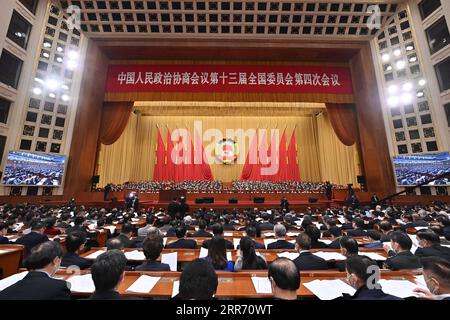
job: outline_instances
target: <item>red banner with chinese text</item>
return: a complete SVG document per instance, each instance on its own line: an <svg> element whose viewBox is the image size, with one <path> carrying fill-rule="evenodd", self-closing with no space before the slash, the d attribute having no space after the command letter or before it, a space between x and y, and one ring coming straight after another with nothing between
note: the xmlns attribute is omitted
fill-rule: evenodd
<svg viewBox="0 0 450 320"><path fill-rule="evenodd" d="M272 66L252 65L110 65L108 73L106 91L110 93L117 92L251 92L262 93L266 92L281 93L311 93L334 94L353 94L350 69L343 67L309 66L296 66L276 65Z"/></svg>

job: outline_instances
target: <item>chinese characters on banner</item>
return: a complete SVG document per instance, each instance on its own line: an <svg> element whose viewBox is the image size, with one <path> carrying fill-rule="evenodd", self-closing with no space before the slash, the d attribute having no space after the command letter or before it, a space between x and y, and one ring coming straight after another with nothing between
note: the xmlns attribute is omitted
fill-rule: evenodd
<svg viewBox="0 0 450 320"><path fill-rule="evenodd" d="M351 74L347 67L292 66L279 65L273 66L245 65L110 65L107 82L107 92L250 92L313 93L352 94Z"/></svg>

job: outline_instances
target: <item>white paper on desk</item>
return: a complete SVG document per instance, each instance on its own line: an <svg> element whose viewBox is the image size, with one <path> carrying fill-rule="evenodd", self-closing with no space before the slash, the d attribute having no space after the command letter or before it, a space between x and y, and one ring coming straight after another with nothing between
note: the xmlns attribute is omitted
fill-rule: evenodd
<svg viewBox="0 0 450 320"><path fill-rule="evenodd" d="M90 224L89 226L88 224L88 229L92 231L93 230L97 227L96 226L95 224Z"/></svg>
<svg viewBox="0 0 450 320"><path fill-rule="evenodd" d="M105 226L104 229L108 229L111 233L112 234L114 234L116 229L116 226Z"/></svg>
<svg viewBox="0 0 450 320"><path fill-rule="evenodd" d="M277 241L276 239L264 239L264 244L267 249L268 245Z"/></svg>
<svg viewBox="0 0 450 320"><path fill-rule="evenodd" d="M309 282L303 284L308 289L321 300L331 300L342 296L343 292L352 295L356 292L356 290L341 280L336 279L334 280L316 280Z"/></svg>
<svg viewBox="0 0 450 320"><path fill-rule="evenodd" d="M419 226L417 227L413 227L417 230L429 229L427 228L429 227L423 226Z"/></svg>
<svg viewBox="0 0 450 320"><path fill-rule="evenodd" d="M0 280L0 292L9 287L13 285L24 278L28 273L28 271L24 271L24 272L19 273Z"/></svg>
<svg viewBox="0 0 450 320"><path fill-rule="evenodd" d="M9 252L9 250L0 250L0 254L3 254Z"/></svg>
<svg viewBox="0 0 450 320"><path fill-rule="evenodd" d="M422 287L423 288L428 289L423 275L419 275L414 277L415 279L415 283L416 283L418 287Z"/></svg>
<svg viewBox="0 0 450 320"><path fill-rule="evenodd" d="M363 255L368 257L372 259L372 260L379 261L385 261L386 259L387 258L375 252L360 252L360 255Z"/></svg>
<svg viewBox="0 0 450 320"><path fill-rule="evenodd" d="M275 236L275 233L273 232L266 232L262 234L266 237L271 237Z"/></svg>
<svg viewBox="0 0 450 320"><path fill-rule="evenodd" d="M289 243L295 244L296 242L295 238L294 240L288 240Z"/></svg>
<svg viewBox="0 0 450 320"><path fill-rule="evenodd" d="M203 258L208 256L208 249L201 247L200 251L199 258Z"/></svg>
<svg viewBox="0 0 450 320"><path fill-rule="evenodd" d="M261 294L268 294L272 293L272 289L270 280L266 277L252 277L251 279L255 289L256 293Z"/></svg>
<svg viewBox="0 0 450 320"><path fill-rule="evenodd" d="M138 218L131 218L131 221L134 222L138 222L141 220Z"/></svg>
<svg viewBox="0 0 450 320"><path fill-rule="evenodd" d="M298 219L300 220L295 220L294 223L299 226L302 224L303 220L303 218Z"/></svg>
<svg viewBox="0 0 450 320"><path fill-rule="evenodd" d="M337 252L326 252L320 251L318 252L313 252L313 254L322 258L327 261L334 260L346 260L346 257L341 254Z"/></svg>
<svg viewBox="0 0 450 320"><path fill-rule="evenodd" d="M396 219L396 222L401 225L402 225L406 224L400 219Z"/></svg>
<svg viewBox="0 0 450 320"><path fill-rule="evenodd" d="M407 280L391 280L381 279L378 283L380 284L383 292L400 298L415 297L419 295L413 291L418 285Z"/></svg>
<svg viewBox="0 0 450 320"><path fill-rule="evenodd" d="M126 288L126 292L139 293L149 293L160 279L160 277L154 277L146 275L141 275L127 290Z"/></svg>
<svg viewBox="0 0 450 320"><path fill-rule="evenodd" d="M228 261L232 261L232 254L229 250L228 252L227 250L226 255Z"/></svg>
<svg viewBox="0 0 450 320"><path fill-rule="evenodd" d="M291 260L292 260L296 259L299 255L298 253L294 252L281 252L283 253L278 253L277 256L280 257L285 257Z"/></svg>
<svg viewBox="0 0 450 320"><path fill-rule="evenodd" d="M165 236L163 239L163 245L165 246L167 242L167 238Z"/></svg>
<svg viewBox="0 0 450 320"><path fill-rule="evenodd" d="M91 293L95 291L95 286L93 282L91 274L87 274L85 275L76 275L71 277L66 281L70 283L70 289L72 292L87 293Z"/></svg>
<svg viewBox="0 0 450 320"><path fill-rule="evenodd" d="M106 252L105 250L98 250L85 257L87 259L95 259L100 255Z"/></svg>
<svg viewBox="0 0 450 320"><path fill-rule="evenodd" d="M106 216L107 217L111 216L113 214L111 213L107 213Z"/></svg>
<svg viewBox="0 0 450 320"><path fill-rule="evenodd" d="M179 294L179 289L180 281L178 280L175 281L173 281L173 283L172 296L171 296L172 298Z"/></svg>
<svg viewBox="0 0 450 320"><path fill-rule="evenodd" d="M177 252L173 252L173 253L162 254L161 259L161 263L165 263L169 265L171 271L177 271Z"/></svg>
<svg viewBox="0 0 450 320"><path fill-rule="evenodd" d="M324 239L320 239L317 241L319 241L326 244L327 245L331 244L332 242L332 240Z"/></svg>
<svg viewBox="0 0 450 320"><path fill-rule="evenodd" d="M346 223L345 222L345 219L342 217L338 217L337 220L342 224Z"/></svg>
<svg viewBox="0 0 450 320"><path fill-rule="evenodd" d="M143 260L141 261L145 260L145 256L143 252L142 251L134 250L133 251L125 252L125 257L126 255L127 260Z"/></svg>
<svg viewBox="0 0 450 320"><path fill-rule="evenodd" d="M297 232L288 232L286 235L289 237L296 237L300 234Z"/></svg>
<svg viewBox="0 0 450 320"><path fill-rule="evenodd" d="M5 237L9 239L10 240L16 236L14 235L6 235Z"/></svg>
<svg viewBox="0 0 450 320"><path fill-rule="evenodd" d="M31 232L31 228L29 228L24 230L23 230L22 234L23 232L23 236L24 235L30 234Z"/></svg>
<svg viewBox="0 0 450 320"><path fill-rule="evenodd" d="M225 232L224 235L224 237L232 237L233 235L233 233L229 232Z"/></svg>
<svg viewBox="0 0 450 320"><path fill-rule="evenodd" d="M240 238L233 238L234 249L235 248L236 250L239 245L240 243Z"/></svg>

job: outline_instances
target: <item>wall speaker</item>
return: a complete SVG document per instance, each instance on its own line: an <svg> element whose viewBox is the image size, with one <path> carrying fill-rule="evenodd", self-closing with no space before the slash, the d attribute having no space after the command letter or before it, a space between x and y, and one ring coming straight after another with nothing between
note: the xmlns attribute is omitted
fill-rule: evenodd
<svg viewBox="0 0 450 320"><path fill-rule="evenodd" d="M319 198L310 197L308 200L309 203L317 203L318 199Z"/></svg>
<svg viewBox="0 0 450 320"><path fill-rule="evenodd" d="M237 204L238 203L238 199L232 198L228 200L228 203L231 204Z"/></svg>
<svg viewBox="0 0 450 320"><path fill-rule="evenodd" d="M100 176L98 175L94 175L96 176L92 176L91 181L92 184L98 184L100 181Z"/></svg>
<svg viewBox="0 0 450 320"><path fill-rule="evenodd" d="M265 199L264 197L254 197L253 200L254 203L264 203Z"/></svg>

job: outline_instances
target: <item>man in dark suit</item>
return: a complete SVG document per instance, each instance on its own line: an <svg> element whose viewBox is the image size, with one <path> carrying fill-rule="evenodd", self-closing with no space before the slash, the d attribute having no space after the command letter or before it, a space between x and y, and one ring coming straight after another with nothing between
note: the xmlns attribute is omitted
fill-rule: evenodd
<svg viewBox="0 0 450 320"><path fill-rule="evenodd" d="M15 244L19 244L25 246L25 250L27 254L30 253L33 248L34 247L39 244L49 241L48 237L45 235L43 233L45 229L43 223L38 220L39 219L34 219L31 224L31 232L15 241Z"/></svg>
<svg viewBox="0 0 450 320"><path fill-rule="evenodd" d="M186 239L185 236L187 231L185 226L184 225L180 225L178 226L177 226L175 231L177 239L176 241L166 245L167 250L168 249L195 249L197 248L197 244L195 240L191 239Z"/></svg>
<svg viewBox="0 0 450 320"><path fill-rule="evenodd" d="M314 225L312 224L308 226L307 225L305 232L310 238L311 240L311 248L315 249L328 248L328 246L324 243L319 241L321 234L320 230Z"/></svg>
<svg viewBox="0 0 450 320"><path fill-rule="evenodd" d="M390 257L385 261L384 266L389 269L396 271L396 270L409 269L416 269L421 267L420 261L418 257L411 253L412 241L410 237L406 234L400 231L396 231L391 234L391 246L393 250L389 250L389 246L385 245L385 249Z"/></svg>
<svg viewBox="0 0 450 320"><path fill-rule="evenodd" d="M281 200L281 209L285 211L285 212L289 212L289 203L286 197L283 197Z"/></svg>
<svg viewBox="0 0 450 320"><path fill-rule="evenodd" d="M170 267L168 264L162 263L157 260L161 254L164 246L163 244L163 240L160 236L155 238L149 238L144 241L143 246L144 254L146 258L145 262L135 268L136 271L170 271Z"/></svg>
<svg viewBox="0 0 450 320"><path fill-rule="evenodd" d="M436 257L428 257L421 260L423 268L423 275L428 288L428 290L420 288L414 290L419 293L421 298L435 300L450 300L450 262L440 258Z"/></svg>
<svg viewBox="0 0 450 320"><path fill-rule="evenodd" d="M384 220L379 223L379 228L382 234L381 237L381 242L389 242L391 239L391 235L393 232L392 224L387 220Z"/></svg>
<svg viewBox="0 0 450 320"><path fill-rule="evenodd" d="M436 256L445 259L450 262L450 248L442 246L440 243L440 239L438 235L432 230L427 229L425 230L419 230L417 233L417 240L418 238L420 248L416 249L415 255L420 258L432 256Z"/></svg>
<svg viewBox="0 0 450 320"><path fill-rule="evenodd" d="M91 268L92 279L95 286L95 291L89 300L120 300L125 298L120 295L117 290L119 285L123 279L124 273L126 266L127 260L123 252L116 250L109 250L97 257L96 261Z"/></svg>
<svg viewBox="0 0 450 320"><path fill-rule="evenodd" d="M180 205L177 200L177 198L173 198L173 200L169 203L168 208L168 213L173 221L174 219L175 221L176 214L180 212Z"/></svg>
<svg viewBox="0 0 450 320"><path fill-rule="evenodd" d="M198 231L189 235L191 237L206 237L211 238L212 236L212 234L206 231L207 226L207 222L205 220L201 219L200 218L198 225Z"/></svg>
<svg viewBox="0 0 450 320"><path fill-rule="evenodd" d="M340 249L340 239L342 236L342 231L339 227L335 226L333 226L328 230L332 238L332 241L328 246L329 249Z"/></svg>
<svg viewBox="0 0 450 320"><path fill-rule="evenodd" d="M348 236L342 236L340 239L340 248L341 254L347 258L351 257L358 254L359 251L358 244L352 237ZM341 271L345 271L345 260L341 260L343 261L336 261L335 265L338 270Z"/></svg>
<svg viewBox="0 0 450 320"><path fill-rule="evenodd" d="M295 248L299 252L299 256L293 260L299 271L304 270L324 270L328 269L328 265L326 261L322 258L314 255L309 251L311 248L311 240L309 236L305 234L300 234L297 236Z"/></svg>
<svg viewBox="0 0 450 320"><path fill-rule="evenodd" d="M371 202L371 208L374 209L375 209L377 205L378 205L380 200L376 194L373 194L371 198L370 204Z"/></svg>
<svg viewBox="0 0 450 320"><path fill-rule="evenodd" d="M251 226L247 227L245 231L246 231L246 235L251 238L254 244L255 249L265 249L265 245L262 243L257 242L254 238L256 237L256 228ZM239 245L238 248L239 250Z"/></svg>
<svg viewBox="0 0 450 320"><path fill-rule="evenodd" d="M135 240L131 240L131 238L133 234L133 227L131 224L127 223L125 223L122 227L121 232L116 238L120 239L124 246L124 248L135 248L136 246L136 242Z"/></svg>
<svg viewBox="0 0 450 320"><path fill-rule="evenodd" d="M81 270L89 268L91 265L91 261L88 260L79 256L77 252L83 252L86 241L86 236L84 232L75 231L67 235L65 240L65 244L67 251L67 253L63 255L61 265L63 267L68 267L73 265L78 266Z"/></svg>
<svg viewBox="0 0 450 320"><path fill-rule="evenodd" d="M223 237L223 228L221 224L219 223L217 223L212 226L212 230L214 235L214 237L219 236ZM203 241L202 247L208 249L209 247L209 245L212 239L208 239ZM226 248L229 249L234 249L234 247L233 243L225 239Z"/></svg>
<svg viewBox="0 0 450 320"><path fill-rule="evenodd" d="M263 220L263 221L259 226L260 230L262 231L273 230L274 226L275 225L269 222L270 215L266 212L264 212L261 216L261 217Z"/></svg>
<svg viewBox="0 0 450 320"><path fill-rule="evenodd" d="M413 218L411 213L406 213L401 216L401 219L404 223L405 224L401 225L401 230L405 232L407 231L407 229L413 228L417 225L413 222Z"/></svg>
<svg viewBox="0 0 450 320"><path fill-rule="evenodd" d="M301 279L298 270L292 260L287 258L281 257L275 260L269 265L268 272L268 277L271 283L273 295L275 299L286 300L297 300L297 291L300 287Z"/></svg>
<svg viewBox="0 0 450 320"><path fill-rule="evenodd" d="M286 233L286 229L284 225L280 224L276 224L278 225L275 225L273 230L275 234L275 237L278 241L268 244L267 249L294 249L295 245L285 240Z"/></svg>
<svg viewBox="0 0 450 320"><path fill-rule="evenodd" d="M186 201L186 199L185 197L181 197L179 203L179 209L180 217L181 219L185 217L186 213L190 212L189 211L189 206Z"/></svg>
<svg viewBox="0 0 450 320"><path fill-rule="evenodd" d="M1 245L8 244L10 243L8 238L3 235L6 235L7 233L7 225L5 223L1 223L0 221L0 243Z"/></svg>
<svg viewBox="0 0 450 320"><path fill-rule="evenodd" d="M354 255L350 257L346 260L345 268L347 273L347 278L350 285L356 289L355 295L351 296L344 294L344 299L357 300L403 300L399 298L385 293L381 289L373 288L369 288L369 277L371 277L373 273L368 272L369 267L374 266L372 267L378 268L377 263L373 260L365 256Z"/></svg>
<svg viewBox="0 0 450 320"><path fill-rule="evenodd" d="M365 230L363 229L365 224L363 219L359 218L355 218L354 220L353 218L352 224L353 230L351 230L347 231L347 235L353 237L366 236L367 234Z"/></svg>
<svg viewBox="0 0 450 320"><path fill-rule="evenodd" d="M70 300L70 291L65 281L52 278L59 268L63 252L58 242L48 241L34 247L24 262L25 267L29 270L28 274L21 280L0 292L0 300Z"/></svg>

